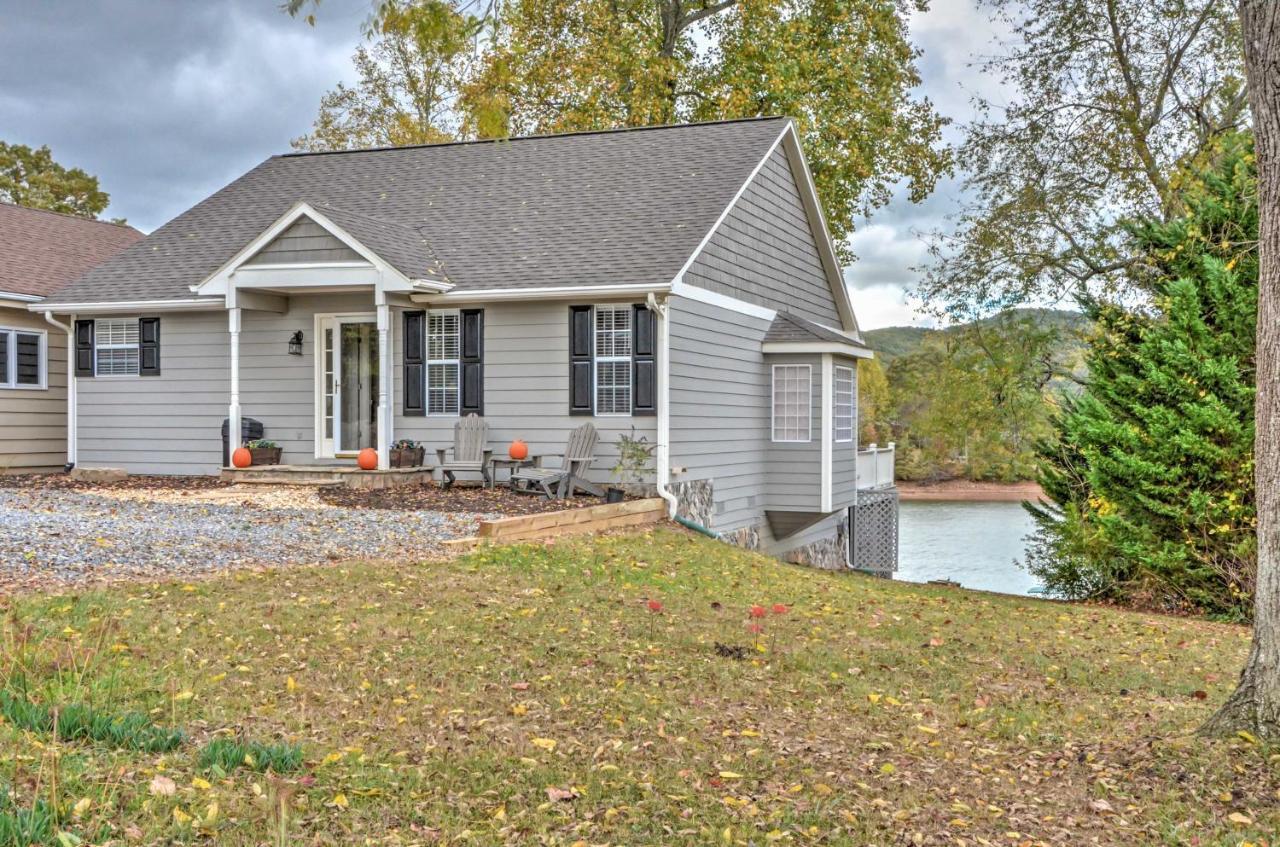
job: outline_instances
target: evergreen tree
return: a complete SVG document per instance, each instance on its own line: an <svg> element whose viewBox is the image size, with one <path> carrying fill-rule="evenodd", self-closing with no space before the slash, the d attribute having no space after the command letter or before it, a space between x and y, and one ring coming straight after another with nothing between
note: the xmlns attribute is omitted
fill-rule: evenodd
<svg viewBox="0 0 1280 847"><path fill-rule="evenodd" d="M1257 190L1251 137L1236 134L1225 139L1178 187L1187 213L1171 221L1150 220L1127 227L1143 263L1135 269L1152 298L1139 309L1097 299L1082 304L1098 326L1088 355L1089 377L1085 392L1065 405L1055 421L1056 440L1041 445L1042 483L1054 506L1030 507L1040 527L1029 566L1056 592L1070 596L1103 593L1125 600L1143 599L1239 619L1248 618L1254 585L1256 556L1253 475L1255 329L1257 317Z"/></svg>

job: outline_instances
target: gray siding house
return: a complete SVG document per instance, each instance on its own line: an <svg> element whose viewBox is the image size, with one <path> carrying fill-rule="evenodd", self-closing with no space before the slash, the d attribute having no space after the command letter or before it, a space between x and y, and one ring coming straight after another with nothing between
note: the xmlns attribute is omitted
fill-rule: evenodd
<svg viewBox="0 0 1280 847"><path fill-rule="evenodd" d="M294 465L347 463L361 448L374 447L386 468L390 444L403 437L445 447L460 414L484 415L495 451L522 437L534 453L558 453L571 429L590 419L602 434L596 481L610 480L618 436L635 432L658 446L651 481L673 510L732 541L798 561L836 568L850 565L860 499L892 498L892 450L858 450L855 362L872 354L864 345L794 127L787 119L758 119L490 141L273 157L41 304L70 326L69 459L83 467L115 467L146 474L214 474L222 464L223 422L254 418ZM884 549L855 565L890 571Z"/></svg>

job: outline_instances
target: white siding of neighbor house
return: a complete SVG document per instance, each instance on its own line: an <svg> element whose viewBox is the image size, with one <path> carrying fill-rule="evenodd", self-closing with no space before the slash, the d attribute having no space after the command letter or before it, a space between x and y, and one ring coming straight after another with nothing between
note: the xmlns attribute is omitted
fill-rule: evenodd
<svg viewBox="0 0 1280 847"><path fill-rule="evenodd" d="M47 388L0 388L0 473L60 470L66 462L66 334L44 320L42 316L23 309L0 307L0 327L45 333L47 344Z"/></svg>
<svg viewBox="0 0 1280 847"><path fill-rule="evenodd" d="M684 282L755 304L792 313L831 327L842 327L837 307L785 149L780 144L706 245L702 253L684 275Z"/></svg>

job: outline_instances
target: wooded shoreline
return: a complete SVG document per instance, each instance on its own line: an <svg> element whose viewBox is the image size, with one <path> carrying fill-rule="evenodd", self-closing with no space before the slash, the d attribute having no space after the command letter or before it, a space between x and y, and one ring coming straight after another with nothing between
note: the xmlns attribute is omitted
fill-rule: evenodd
<svg viewBox="0 0 1280 847"><path fill-rule="evenodd" d="M900 499L904 501L931 501L1016 502L1042 499L1046 496L1040 486L1033 482L1002 483L996 482L977 482L966 480L948 480L933 483L901 482L897 483Z"/></svg>

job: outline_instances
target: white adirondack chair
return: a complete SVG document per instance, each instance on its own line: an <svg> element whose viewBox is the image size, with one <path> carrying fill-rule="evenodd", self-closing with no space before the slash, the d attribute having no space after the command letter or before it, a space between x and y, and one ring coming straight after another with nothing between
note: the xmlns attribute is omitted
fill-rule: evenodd
<svg viewBox="0 0 1280 847"><path fill-rule="evenodd" d="M456 472L480 472L485 487L492 487L490 461L493 451L487 447L488 439L488 423L482 417L472 414L458 420L454 427L453 459L446 459L447 448L437 448L438 462L442 472L442 488L448 490L456 480Z"/></svg>
<svg viewBox="0 0 1280 847"><path fill-rule="evenodd" d="M603 496L603 490L586 480L586 473L595 459L595 451L598 441L598 433L590 422L571 431L564 454L539 454L536 466L515 469L511 475L510 486L513 490L528 493L542 494L551 499L573 498L576 489L597 496ZM556 457L560 458L560 468L543 467L543 460Z"/></svg>

